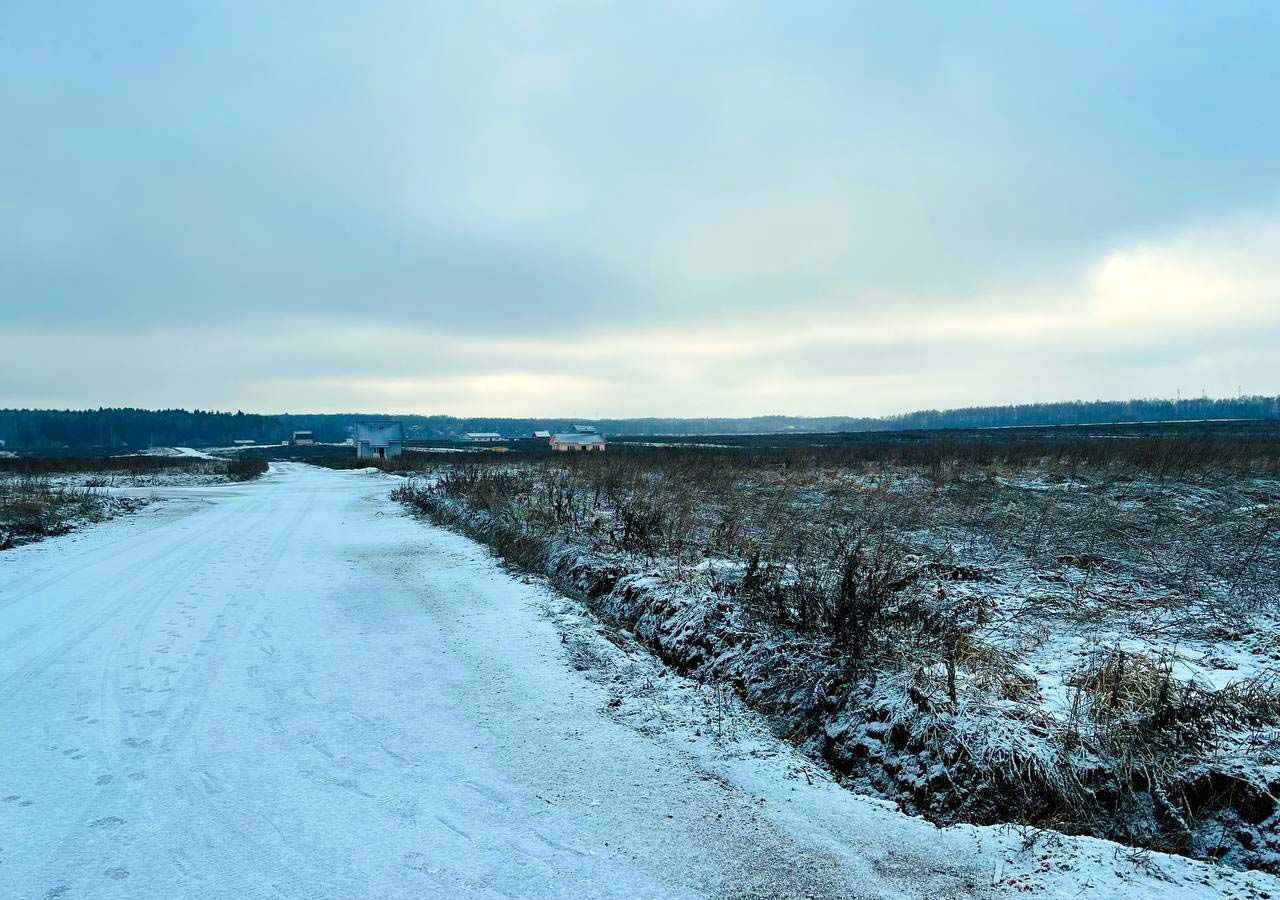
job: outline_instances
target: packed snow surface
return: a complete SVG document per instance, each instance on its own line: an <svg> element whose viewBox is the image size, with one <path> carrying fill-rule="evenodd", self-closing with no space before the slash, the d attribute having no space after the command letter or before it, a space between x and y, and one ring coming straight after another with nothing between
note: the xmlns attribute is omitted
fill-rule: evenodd
<svg viewBox="0 0 1280 900"><path fill-rule="evenodd" d="M476 543L408 517L388 498L389 476L277 463L266 477L249 483L166 488L169 501L91 529L0 553L0 896L7 898L529 898L1144 897L1280 897L1278 880L1154 854L1133 854L1108 842L994 828L937 828L837 786L735 704L668 674L624 636L609 634L578 605L504 571Z"/></svg>

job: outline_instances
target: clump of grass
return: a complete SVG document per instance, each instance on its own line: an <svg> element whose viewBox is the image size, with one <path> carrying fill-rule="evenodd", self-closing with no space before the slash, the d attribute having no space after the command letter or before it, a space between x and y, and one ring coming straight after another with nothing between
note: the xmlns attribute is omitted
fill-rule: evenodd
<svg viewBox="0 0 1280 900"><path fill-rule="evenodd" d="M72 487L53 483L47 478L36 476L6 477L0 477L0 549L7 549L19 544L70 531L72 523L78 520L94 520L103 516L105 496L94 488Z"/></svg>
<svg viewBox="0 0 1280 900"><path fill-rule="evenodd" d="M249 480L267 472L268 464L265 459L257 458L211 459L141 455L108 457L16 457L0 458L0 476L7 475L18 478L32 478L61 475L87 475L83 482L85 487L107 487L134 476L180 474L225 476L238 481Z"/></svg>
<svg viewBox="0 0 1280 900"><path fill-rule="evenodd" d="M225 471L228 477L236 481L245 481L254 479L267 472L269 465L267 460L251 458L236 458L226 461L225 466Z"/></svg>

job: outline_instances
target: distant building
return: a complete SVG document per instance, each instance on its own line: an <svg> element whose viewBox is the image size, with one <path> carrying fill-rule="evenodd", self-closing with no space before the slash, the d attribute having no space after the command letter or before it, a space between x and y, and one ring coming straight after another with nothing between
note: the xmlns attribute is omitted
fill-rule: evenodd
<svg viewBox="0 0 1280 900"><path fill-rule="evenodd" d="M397 457L402 454L404 439L404 428L401 422L356 423L353 439L358 459L385 459Z"/></svg>
<svg viewBox="0 0 1280 900"><path fill-rule="evenodd" d="M574 433L581 434L597 434L599 430L595 427L597 426L577 424L573 426Z"/></svg>
<svg viewBox="0 0 1280 900"><path fill-rule="evenodd" d="M250 446L256 443L253 439L233 439L232 443L236 446Z"/></svg>
<svg viewBox="0 0 1280 900"><path fill-rule="evenodd" d="M499 433L491 432L475 432L466 434L466 438L473 443L497 443L505 440Z"/></svg>
<svg viewBox="0 0 1280 900"><path fill-rule="evenodd" d="M551 432L548 430L535 430L532 436L536 439L549 439L551 436Z"/></svg>
<svg viewBox="0 0 1280 900"><path fill-rule="evenodd" d="M550 444L553 451L561 452L580 451L596 451L603 452L606 448L606 441L601 435L592 433L575 433L566 434L557 434L551 437Z"/></svg>
<svg viewBox="0 0 1280 900"><path fill-rule="evenodd" d="M309 430L296 430L293 434L291 443L296 446L306 446L315 444L313 432Z"/></svg>

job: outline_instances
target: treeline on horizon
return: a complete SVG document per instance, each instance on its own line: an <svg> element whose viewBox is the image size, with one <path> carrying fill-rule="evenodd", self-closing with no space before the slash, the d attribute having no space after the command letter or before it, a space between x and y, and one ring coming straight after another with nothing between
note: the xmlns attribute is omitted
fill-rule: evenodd
<svg viewBox="0 0 1280 900"><path fill-rule="evenodd" d="M396 420L404 422L410 439L431 440L458 438L471 431L495 431L509 437L527 436L536 429L567 430L574 424L591 424L610 435L655 436L763 434L782 432L832 432L1104 424L1216 419L1280 419L1280 396L1252 396L1235 398L1141 399L1122 401L1075 401L917 411L888 417L806 417L578 419L556 418L515 418L364 414L292 414L270 415L175 409L102 408L93 410L0 409L0 437L9 449L95 448L105 450L136 450L164 446L229 446L236 440L275 444L288 439L295 430L310 430L319 442L344 442L354 421Z"/></svg>

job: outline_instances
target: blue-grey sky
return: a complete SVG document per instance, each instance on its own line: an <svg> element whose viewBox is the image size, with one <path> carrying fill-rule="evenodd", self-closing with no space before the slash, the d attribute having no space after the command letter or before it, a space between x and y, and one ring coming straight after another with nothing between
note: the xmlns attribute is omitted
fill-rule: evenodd
<svg viewBox="0 0 1280 900"><path fill-rule="evenodd" d="M1280 391L1280 5L1254 2L999 3L451 2L5 2L0 8L0 406L196 406L205 408L604 415L874 414L923 407L1054 399Z"/></svg>

